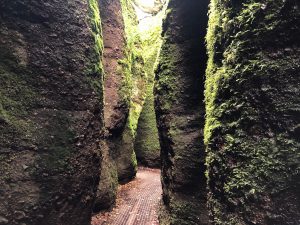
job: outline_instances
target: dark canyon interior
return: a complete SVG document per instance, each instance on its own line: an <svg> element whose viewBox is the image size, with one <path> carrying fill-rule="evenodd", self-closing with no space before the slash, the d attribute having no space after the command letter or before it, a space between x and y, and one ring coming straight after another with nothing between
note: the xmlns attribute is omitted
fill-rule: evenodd
<svg viewBox="0 0 300 225"><path fill-rule="evenodd" d="M300 219L300 94L300 41L300 3L296 0L244 0L67 0L0 0L0 225L90 225L93 216L108 212L123 202L118 200L124 196L118 192L123 188L133 191L139 180L148 178L147 184L154 188L159 183L158 178L147 174L148 170L157 175L159 169L162 188L162 196L155 215L161 225L300 225ZM102 223L111 225L152 224L128 221L123 223ZM161 195L153 189L154 196ZM135 190L144 191L141 186Z"/></svg>

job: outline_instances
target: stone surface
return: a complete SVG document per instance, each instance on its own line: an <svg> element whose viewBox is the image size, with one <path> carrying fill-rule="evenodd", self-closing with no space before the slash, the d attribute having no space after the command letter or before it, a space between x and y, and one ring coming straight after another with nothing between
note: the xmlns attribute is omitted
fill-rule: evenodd
<svg viewBox="0 0 300 225"><path fill-rule="evenodd" d="M104 83L104 115L106 132L105 139L102 150L103 154L103 159L102 166L100 170L100 181L98 189L97 196L95 203L94 212L112 207L115 202L116 194L118 183L117 167L114 156L117 149L115 144L121 137L125 127L129 112L129 105L125 98L127 98L121 90L125 82L120 61L125 57L126 44L124 26L121 5L120 1L110 0L99 0L100 13L101 17L104 48L103 55L103 67L105 72Z"/></svg>
<svg viewBox="0 0 300 225"><path fill-rule="evenodd" d="M206 204L205 151L203 140L203 134L205 107L203 102L204 98L204 82L206 62L206 53L204 39L206 33L208 1L183 0L170 0L166 18L163 25L163 42L159 60L159 64L156 73L155 96L155 103L159 135L161 148L163 196L164 209L160 217L161 224L208 224L208 213Z"/></svg>
<svg viewBox="0 0 300 225"><path fill-rule="evenodd" d="M100 140L103 124L103 106L101 56L101 44L100 23L97 4L94 0L86 1L71 1L57 0L43 1L5 0L0 2L0 137L0 213L1 223L12 225L21 224L38 225L42 224L53 225L89 225L92 206L99 178L100 154Z"/></svg>
<svg viewBox="0 0 300 225"><path fill-rule="evenodd" d="M124 94L125 98L129 105L129 114L122 134L120 138L113 140L116 147L116 151L115 155L118 172L118 177L120 182L126 182L135 177L137 170L137 162L134 150L134 145L138 121L143 105L145 98L147 79L144 69L144 60L142 54L142 45L138 29L138 22L136 14L131 1L129 0L121 0L122 12L124 20L126 39L126 53L124 58L120 62L122 66L123 75L126 82L125 82L121 91Z"/></svg>
<svg viewBox="0 0 300 225"><path fill-rule="evenodd" d="M121 4L119 0L116 1L112 0L99 0L100 12L102 24L102 30L104 46L103 59L103 64L105 72L104 86L105 90L104 92L105 106L104 114L105 118L105 126L108 130L111 136L118 136L123 130L128 116L129 106L126 100L126 96L122 95L121 89L125 82L123 73L120 61L125 57L126 45L124 21L123 18Z"/></svg>
<svg viewBox="0 0 300 225"><path fill-rule="evenodd" d="M107 139L101 143L102 155L102 161L100 171L99 170L100 176L100 181L98 187L96 198L94 204L93 210L94 212L98 212L102 210L106 210L111 208L115 203L117 191L118 183L118 176L117 172L116 163L112 157L110 151L111 153L111 150L107 143Z"/></svg>
<svg viewBox="0 0 300 225"><path fill-rule="evenodd" d="M152 85L148 86L147 97L144 104L142 112L140 116L138 124L137 135L134 147L136 154L137 159L139 164L145 166L153 168L160 168L160 147L158 137L158 132L156 124L156 118L154 108L153 84L152 81Z"/></svg>
<svg viewBox="0 0 300 225"><path fill-rule="evenodd" d="M207 158L209 183L209 206L214 224L243 225L249 224L274 225L295 225L300 224L300 178L299 171L300 165L299 152L300 100L299 96L300 70L300 28L300 16L299 1L268 0L264 1L221 1L213 0L211 5L210 14L209 31L207 36L209 55L206 88L206 110L207 118L205 132L205 138L208 154Z"/></svg>
<svg viewBox="0 0 300 225"><path fill-rule="evenodd" d="M139 26L139 30L141 34L141 38L143 45L143 57L145 61L144 69L147 75L147 81L146 97L141 114L139 118L137 132L135 142L134 150L135 150L138 162L141 165L152 167L160 168L160 147L158 137L158 132L156 122L156 117L154 107L154 96L153 92L154 84L154 79L155 75L154 71L157 65L157 60L159 52L161 47L162 41L161 35L162 29L162 21L165 15L166 7L166 3L156 15L148 16L144 17L140 16Z"/></svg>

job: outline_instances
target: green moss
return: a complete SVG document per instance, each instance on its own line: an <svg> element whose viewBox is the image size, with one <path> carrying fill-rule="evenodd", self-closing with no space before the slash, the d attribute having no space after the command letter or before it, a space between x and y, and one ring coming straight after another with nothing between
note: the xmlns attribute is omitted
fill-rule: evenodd
<svg viewBox="0 0 300 225"><path fill-rule="evenodd" d="M129 129L132 137L133 142L135 142L139 120L146 97L148 96L149 102L153 101L153 96L151 96L153 91L154 69L157 56L161 43L160 37L162 18L164 15L164 10L163 10L155 16L146 20L141 21L142 24L138 24L135 11L130 0L121 0L122 6L126 37L127 41L127 46L126 57L120 62L123 67L123 71L125 78L123 87L121 91L129 103L130 107L126 128L124 129ZM157 131L155 132L156 125L155 124L155 116L152 109L152 119L151 123L153 134L155 135L154 142L157 142L151 147L154 147L157 155L158 147L158 138ZM145 132L150 134L151 130L145 130ZM150 107L155 107L150 102Z"/></svg>
<svg viewBox="0 0 300 225"><path fill-rule="evenodd" d="M184 197L180 196L181 197L177 196L173 198L172 198L169 205L167 207L162 205L160 209L159 216L159 220L161 225L179 224L182 225L197 225L199 224L199 220L195 220L195 218L189 216L193 214L198 216L198 218L202 218L201 211L200 213L197 209L197 205L198 203L196 199L192 200L188 198L185 199ZM168 212L172 211L173 213L171 214Z"/></svg>
<svg viewBox="0 0 300 225"><path fill-rule="evenodd" d="M125 105L129 106L130 102L130 99L132 91L133 86L132 82L131 71L131 64L130 62L132 61L129 55L128 54L128 50L126 50L124 59L122 59L118 61L119 65L118 71L122 74L122 84L120 89L119 90L119 95L121 96L122 100L125 104Z"/></svg>
<svg viewBox="0 0 300 225"><path fill-rule="evenodd" d="M133 163L133 167L136 168L137 168L137 161L135 151L133 151L131 157L131 159Z"/></svg>
<svg viewBox="0 0 300 225"><path fill-rule="evenodd" d="M299 175L299 159L296 149L299 148L299 142L293 136L294 124L298 124L299 101L295 99L294 94L300 90L294 84L298 79L295 75L300 67L299 59L295 45L296 41L294 32L299 29L299 9L295 6L288 7L281 1L246 1L242 3L215 0L211 2L209 27L207 37L207 44L209 56L205 94L206 98L206 111L205 140L207 147L208 184L210 188L209 206L214 220L216 224L244 224L257 223L264 224L269 223L276 224L284 223L283 214L290 218L300 218L292 207L282 206L286 204L297 204L292 202L288 203L284 200L280 201L280 195L286 195L285 190L292 190L300 185L296 180ZM268 209L263 206L273 204Z"/></svg>
<svg viewBox="0 0 300 225"><path fill-rule="evenodd" d="M140 77L144 77L145 73L143 69L144 63L144 59L142 55L141 42L140 35L138 31L138 23L136 15L131 0L121 0L122 12L125 28L126 42L125 57L119 61L122 68L123 74L123 85L121 89L121 96L124 96L124 101L131 102L132 91L134 87L135 83L133 82Z"/></svg>
<svg viewBox="0 0 300 225"><path fill-rule="evenodd" d="M32 131L34 126L31 121L27 120L26 117L29 113L31 107L35 104L35 100L39 96L31 85L33 77L28 69L24 66L19 63L17 58L12 55L10 51L9 51L3 47L0 53L0 126L3 132L0 138L1 143L5 146L5 145L9 146L12 141L16 138L28 139L32 135Z"/></svg>
<svg viewBox="0 0 300 225"><path fill-rule="evenodd" d="M91 31L94 38L94 50L89 58L90 62L88 63L87 64L85 71L86 74L91 86L95 91L98 95L101 100L99 101L103 102L103 87L104 71L102 63L103 47L104 49L103 42L102 31L100 13L99 9L98 2L97 0L89 0L89 17L88 19L91 27Z"/></svg>
<svg viewBox="0 0 300 225"><path fill-rule="evenodd" d="M142 53L142 45L139 32L137 27L138 23L134 9L130 0L121 0L122 12L125 26L126 44L125 57L119 61L123 76L122 83L119 93L125 104L129 106L129 113L119 146L118 152L119 156L118 163L119 176L123 178L120 179L125 179L127 178L121 174L127 170L127 177L134 177L137 169L136 157L134 150L134 142L136 134L138 119L140 115L145 97L145 88L147 80L145 71L144 70L144 59ZM123 158L127 156L127 159Z"/></svg>
<svg viewBox="0 0 300 225"><path fill-rule="evenodd" d="M159 165L160 147L158 137L158 132L156 124L156 118L154 108L154 97L153 93L154 83L154 70L156 66L157 59L162 42L161 37L161 27L163 11L151 20L149 22L156 24L151 26L148 31L143 33L142 38L144 53L143 55L145 59L145 69L148 76L148 80L146 98L141 114L139 118L138 125L137 136L135 142L135 149L138 159L143 163L149 166L153 166L158 167Z"/></svg>
<svg viewBox="0 0 300 225"><path fill-rule="evenodd" d="M204 124L204 105L202 101L204 97L202 92L203 88L201 84L204 75L203 64L205 64L205 47L201 39L204 39L206 15L205 1L188 1L172 0L169 4L169 9L163 24L163 41L160 53L158 66L156 70L155 85L155 108L158 121L158 128L160 136L162 167L163 203L166 210L160 214L160 224L208 224L208 217L206 207L206 198L204 170L205 170L204 161L205 157L204 150L202 129Z"/></svg>
<svg viewBox="0 0 300 225"><path fill-rule="evenodd" d="M141 163L150 166L159 166L160 147L158 137L158 132L156 124L156 118L154 110L154 105L153 86L148 87L148 95L146 100L144 104L143 110L140 116L138 124L137 135L135 142L135 149L137 156Z"/></svg>
<svg viewBox="0 0 300 225"><path fill-rule="evenodd" d="M176 44L172 44L164 41L162 45L162 48L160 52L159 60L159 64L156 70L157 75L159 72L159 78L155 84L156 95L160 96L164 96L163 101L160 102L160 108L162 112L168 111L171 107L177 101L178 97L179 89L178 91L176 76L173 74L176 70L179 60L183 57L180 50Z"/></svg>
<svg viewBox="0 0 300 225"><path fill-rule="evenodd" d="M70 120L73 120L67 116L63 113L58 112L53 115L48 115L51 120L51 124L40 133L44 134L40 137L41 148L43 148L48 152L44 156L42 153L42 160L40 160L40 166L47 171L51 171L51 173L59 173L63 172L67 170L73 173L71 165L73 165L69 161L72 154L75 149L72 145L72 143L75 138L75 132L70 127ZM48 137L47 141L44 137Z"/></svg>
<svg viewBox="0 0 300 225"><path fill-rule="evenodd" d="M106 142L103 141L101 145L102 158L101 169L100 182L98 188L97 195L94 206L94 212L97 212L106 209L110 209L114 204L116 200L117 191L118 185L118 178L117 169L114 160L112 159L109 151L110 151L109 147Z"/></svg>

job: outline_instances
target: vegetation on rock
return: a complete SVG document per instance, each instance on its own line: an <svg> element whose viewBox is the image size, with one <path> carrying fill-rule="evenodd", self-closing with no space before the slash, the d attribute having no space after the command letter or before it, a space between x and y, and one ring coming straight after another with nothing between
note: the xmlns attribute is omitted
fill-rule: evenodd
<svg viewBox="0 0 300 225"><path fill-rule="evenodd" d="M156 71L155 90L155 105L161 149L162 171L163 197L164 208L161 214L160 219L161 224L208 224L208 212L206 208L206 199L205 158L205 150L203 140L204 114L204 86L203 81L205 76L206 54L204 38L206 33L208 1L199 1L189 0L185 1L177 0L171 0L168 5L167 16L163 24L163 42L159 58L159 63Z"/></svg>
<svg viewBox="0 0 300 225"><path fill-rule="evenodd" d="M201 224L230 225L300 225L300 157L300 99L299 95L300 51L300 5L298 0L201 0L96 0L76 1L54 0L44 1L0 0L0 224L19 225L90 225L92 213L111 208L115 203L119 183L127 182L135 177L138 164L150 167L161 167L161 180L163 192L159 218L162 225L197 225ZM152 190L149 185L154 180L147 180L134 197L135 187L128 183L133 197L120 218L126 216L131 206L133 212L145 212L152 200L146 197L160 195L159 189ZM158 218L152 209L149 215L132 215L129 220L143 221L151 217L153 222Z"/></svg>
<svg viewBox="0 0 300 225"><path fill-rule="evenodd" d="M137 156L137 158L140 164L151 167L160 167L160 148L158 136L158 132L156 122L156 117L154 107L154 97L153 93L154 83L154 70L157 64L157 60L159 52L161 47L162 41L161 37L162 27L162 20L164 17L167 4L165 3L164 7L160 8L160 11L154 16L144 15L140 20L139 25L139 29L141 37L143 52L143 57L145 61L145 70L147 74L147 85L146 98L138 123L137 135L134 148Z"/></svg>
<svg viewBox="0 0 300 225"><path fill-rule="evenodd" d="M145 98L146 76L144 69L144 61L142 55L141 43L139 34L137 28L138 22L131 0L121 0L122 12L124 20L126 40L126 46L125 57L119 61L122 66L122 69L125 77L123 85L122 92L125 100L128 101L129 107L129 112L126 124L122 136L116 143L117 148L116 157L119 181L124 181L132 179L135 175L137 170L137 164L134 149L134 144L138 120L143 104Z"/></svg>
<svg viewBox="0 0 300 225"><path fill-rule="evenodd" d="M91 211L99 177L100 153L100 136L103 126L103 99L101 54L102 50L100 20L96 1L77 2L53 1L46 2L18 0L14 1L1 1L0 6L0 122L0 218L1 224L15 225L20 224L43 224L86 225L90 223Z"/></svg>
<svg viewBox="0 0 300 225"><path fill-rule="evenodd" d="M121 5L120 1L110 0L99 0L102 29L103 43L103 68L105 72L104 81L104 124L105 130L102 138L105 139L101 142L102 150L102 162L100 170L100 181L94 206L94 212L110 208L114 205L117 193L118 181L117 168L114 156L116 149L114 144L115 140L120 138L128 117L129 105L124 99L124 97L120 91L123 86L124 80L125 79L119 65L118 60L124 57L125 47L124 21L121 13Z"/></svg>
<svg viewBox="0 0 300 225"><path fill-rule="evenodd" d="M300 51L298 38L300 35L299 31L300 17L299 3L295 1L268 0L264 1L224 1L212 0L210 7L210 18L207 39L209 56L205 94L207 119L205 129L205 142L207 146L208 185L209 189L209 208L214 224L228 224L232 225L253 224L299 224L300 218L299 204L300 200L299 193L300 182L299 171L300 162L299 157L299 108L300 102L299 93Z"/></svg>

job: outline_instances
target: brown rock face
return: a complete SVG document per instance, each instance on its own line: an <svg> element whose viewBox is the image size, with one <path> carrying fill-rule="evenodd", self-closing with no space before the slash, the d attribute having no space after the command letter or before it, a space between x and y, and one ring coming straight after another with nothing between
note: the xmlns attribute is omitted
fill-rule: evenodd
<svg viewBox="0 0 300 225"><path fill-rule="evenodd" d="M128 115L129 107L120 91L124 83L123 79L122 68L118 62L125 57L124 54L126 45L123 16L122 15L122 10L120 1L110 0L100 0L99 3L102 23L104 48L103 62L105 73L104 85L105 91L105 111L104 109L105 125L113 137L119 134L123 131L126 121Z"/></svg>
<svg viewBox="0 0 300 225"><path fill-rule="evenodd" d="M90 223L91 210L96 189L99 180L100 148L99 139L103 124L103 113L101 57L101 48L100 21L97 15L98 7L95 1L73 1L57 0L43 1L5 0L0 2L0 160L0 224L61 225L86 225Z"/></svg>
<svg viewBox="0 0 300 225"><path fill-rule="evenodd" d="M208 1L183 0L171 0L168 7L169 12L163 26L163 43L160 55L158 68L156 72L156 83L155 88L156 102L156 111L161 148L162 168L163 200L165 207L165 211L161 215L161 224L208 224L208 212L206 208L206 181L204 173L205 171L205 150L203 140L203 135L205 107L203 102L204 98L204 79L206 63L206 53L204 40L207 24L207 15Z"/></svg>
<svg viewBox="0 0 300 225"><path fill-rule="evenodd" d="M141 112L145 97L147 78L144 69L144 61L142 53L142 44L138 30L138 20L131 0L121 0L123 18L124 18L126 41L126 48L125 57L119 62L122 66L123 78L124 80L122 88L119 92L123 94L123 98L129 106L129 111L126 123L121 135L113 138L113 141L116 151L114 156L116 159L118 174L118 178L120 182L125 182L135 177L137 170L137 164L134 149L134 145L138 121Z"/></svg>
<svg viewBox="0 0 300 225"><path fill-rule="evenodd" d="M105 143L103 143L103 161L102 163L100 180L94 210L97 211L111 207L115 201L118 182L117 169L114 156L116 151L115 142L120 139L125 126L129 111L129 107L122 94L121 89L124 84L124 77L122 73L122 68L118 61L123 60L126 43L124 31L124 23L122 13L121 5L120 1L112 0L99 0L104 45L103 64L105 72L104 85L104 100L105 104L104 109L105 126L107 131Z"/></svg>

